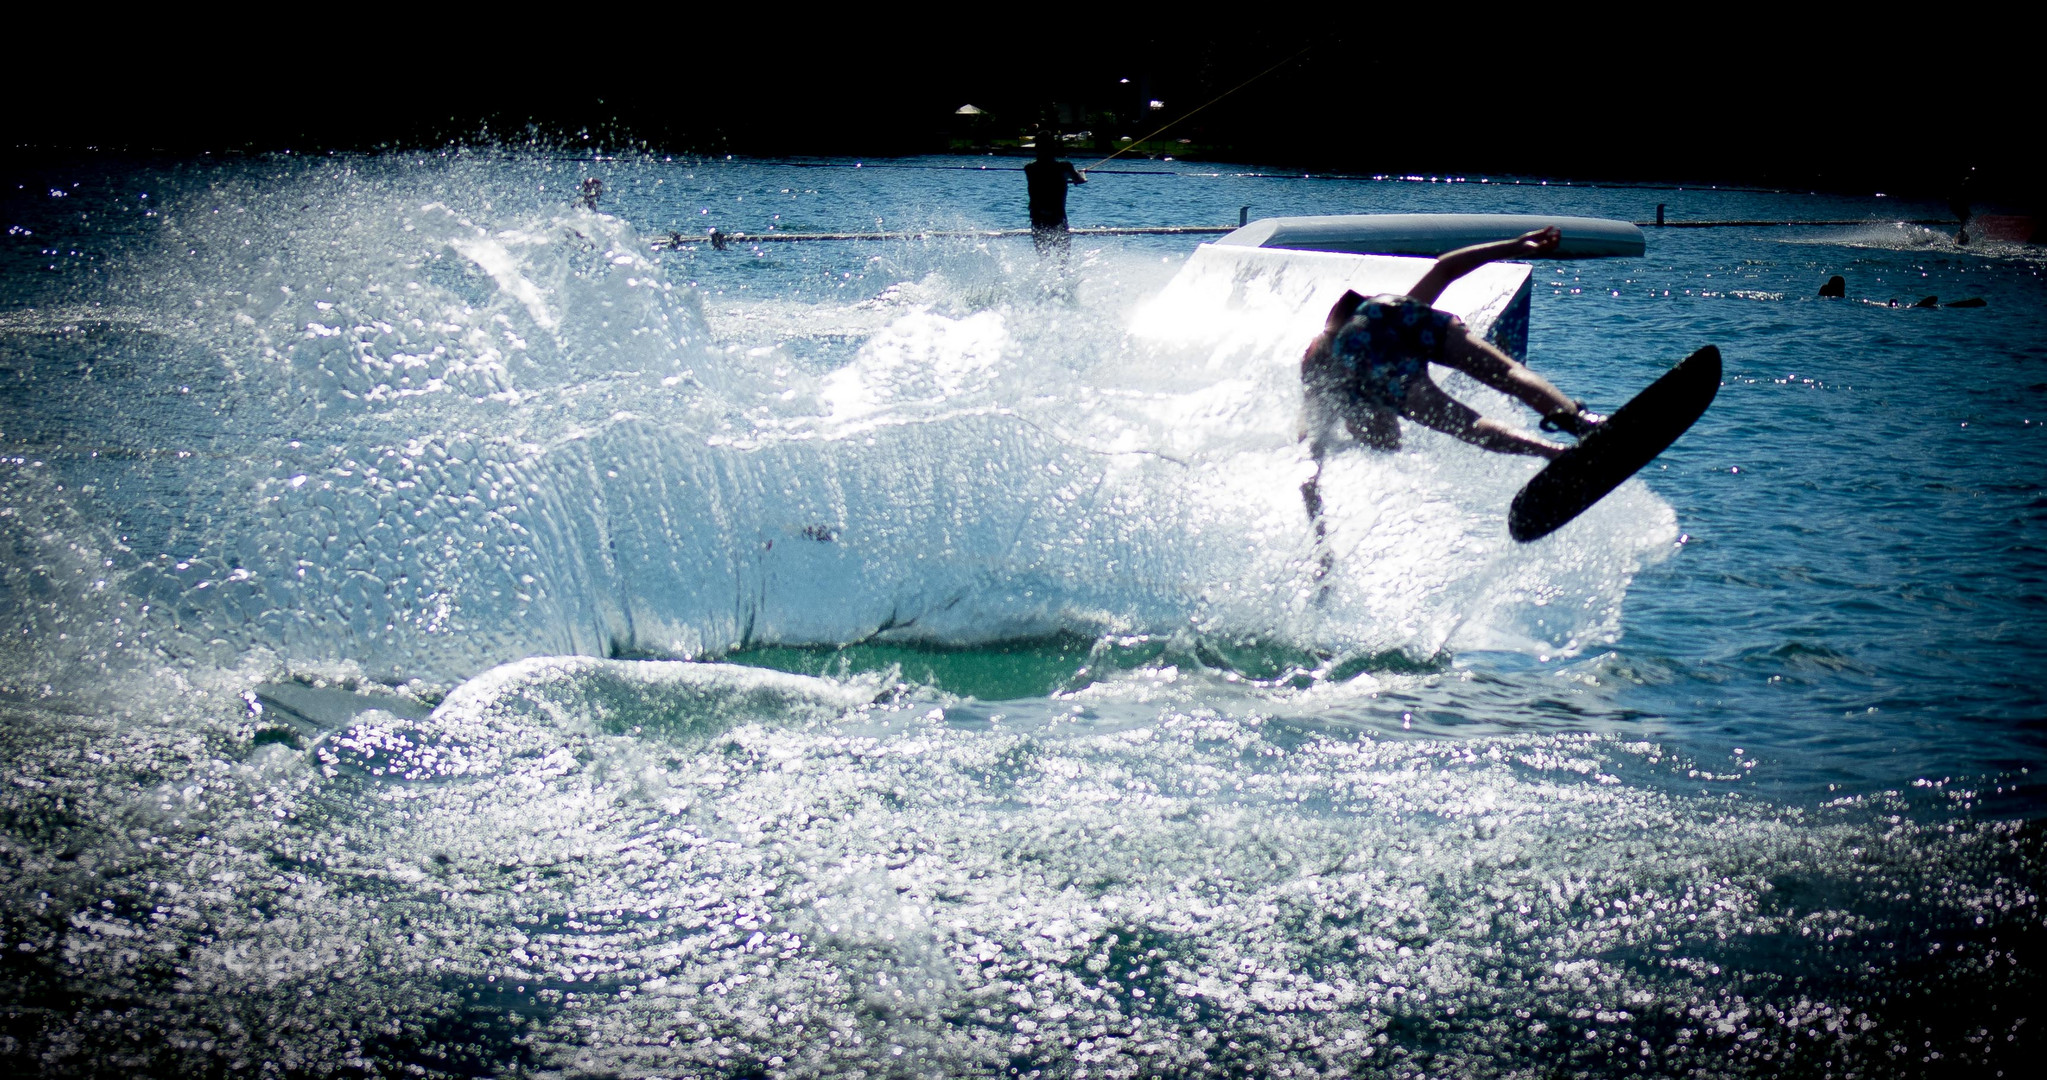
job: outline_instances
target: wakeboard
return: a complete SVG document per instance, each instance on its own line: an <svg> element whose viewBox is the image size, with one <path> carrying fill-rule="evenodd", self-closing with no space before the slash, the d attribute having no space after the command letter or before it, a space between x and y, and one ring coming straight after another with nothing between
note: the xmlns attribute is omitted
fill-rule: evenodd
<svg viewBox="0 0 2047 1080"><path fill-rule="evenodd" d="M1709 345L1695 352L1636 395L1579 442L1554 459L1525 485L1512 502L1508 520L1511 538L1523 544L1546 536L1584 512L1666 449L1702 415L1717 394L1723 372L1719 350Z"/></svg>

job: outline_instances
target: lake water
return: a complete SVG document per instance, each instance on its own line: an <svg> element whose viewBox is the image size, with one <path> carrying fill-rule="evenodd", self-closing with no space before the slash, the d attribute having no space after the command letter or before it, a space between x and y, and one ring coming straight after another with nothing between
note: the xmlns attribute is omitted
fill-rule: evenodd
<svg viewBox="0 0 2047 1080"><path fill-rule="evenodd" d="M1719 400L1687 437L1585 519L1526 549L1505 539L1505 502L1536 465L1416 434L1399 454L1344 453L1325 481L1336 561L1325 583L1299 496L1297 342L1226 355L1136 332L1197 237L1078 237L1063 268L1018 237L663 247L667 233L1015 228L1023 183L1007 158L807 164L470 151L390 156L51 163L7 183L0 293L0 1061L46 1075L1053 1076L2014 1075L2039 1053L2047 704L2047 257L1908 224L1945 208L1892 199L1442 177L1326 179L1175 162L1113 163L1070 199L1075 225L1206 225L1280 214L1432 211L1862 221L1862 226L1650 230L1646 258L1536 264L1530 363L1603 412L1703 343L1727 361ZM606 183L597 212L573 198L590 175ZM1891 307L1933 295L1982 307Z"/></svg>

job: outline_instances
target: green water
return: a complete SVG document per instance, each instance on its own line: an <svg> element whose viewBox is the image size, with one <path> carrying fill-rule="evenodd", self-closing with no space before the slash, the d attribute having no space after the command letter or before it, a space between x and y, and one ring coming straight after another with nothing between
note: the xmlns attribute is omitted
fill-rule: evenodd
<svg viewBox="0 0 2047 1080"><path fill-rule="evenodd" d="M1333 661L1328 656L1268 643L1178 642L1145 638L1085 640L1071 634L978 647L956 647L868 642L837 646L755 646L722 656L724 662L806 675L841 678L869 672L955 696L995 702L1035 698L1079 690L1118 674L1163 665L1188 666L1259 684L1305 688L1320 679L1347 680L1365 672L1422 673L1443 670L1440 661L1417 661L1397 652Z"/></svg>

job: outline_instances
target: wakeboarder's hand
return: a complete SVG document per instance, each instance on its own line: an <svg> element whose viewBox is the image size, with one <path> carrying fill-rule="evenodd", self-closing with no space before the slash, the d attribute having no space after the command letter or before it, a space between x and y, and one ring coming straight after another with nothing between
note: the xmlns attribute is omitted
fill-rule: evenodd
<svg viewBox="0 0 2047 1080"><path fill-rule="evenodd" d="M1516 242L1518 257L1536 257L1553 251L1561 244L1561 230L1554 226L1550 226L1543 229L1532 231L1518 238Z"/></svg>

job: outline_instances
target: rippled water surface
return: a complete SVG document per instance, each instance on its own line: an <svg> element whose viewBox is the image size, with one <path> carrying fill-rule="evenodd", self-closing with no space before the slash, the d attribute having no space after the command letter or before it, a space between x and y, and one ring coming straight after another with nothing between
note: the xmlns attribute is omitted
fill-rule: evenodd
<svg viewBox="0 0 2047 1080"><path fill-rule="evenodd" d="M1702 343L1722 348L1726 385L1694 431L1583 520L1526 548L1505 539L1504 506L1534 467L1419 433L1400 454L1343 453L1325 474L1330 540L1319 549L1302 510L1296 339L1254 326L1214 336L1159 299L1198 237L1078 237L1064 266L1004 236L671 247L668 234L1013 228L1023 185L1004 159L778 164L465 151L409 157L50 163L5 185L0 307L0 1060L46 1075L1045 1076L2015 1075L2038 1056L2047 603L2047 258L2018 244L1956 245L1899 199L1439 178L1324 180L1168 162L1112 167L1072 194L1076 225L1193 225L1280 214L1439 211L1862 221L1860 226L1651 230L1646 258L1535 264L1530 363L1595 408L1608 409ZM1455 389L1504 419L1534 419L1468 384ZM596 212L572 198L589 175L607 185Z"/></svg>

